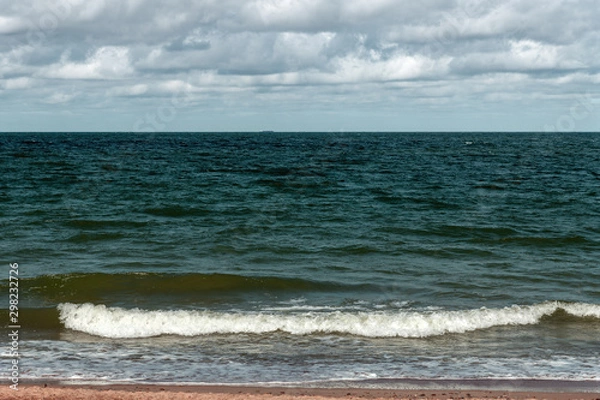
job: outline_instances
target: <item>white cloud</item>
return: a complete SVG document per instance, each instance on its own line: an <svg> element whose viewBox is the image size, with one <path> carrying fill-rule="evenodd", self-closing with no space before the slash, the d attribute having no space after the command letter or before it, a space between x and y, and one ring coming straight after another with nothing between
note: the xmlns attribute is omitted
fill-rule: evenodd
<svg viewBox="0 0 600 400"><path fill-rule="evenodd" d="M67 79L118 79L130 75L134 72L131 66L129 56L129 50L124 47L105 46L99 48L82 63L73 62L68 60L68 53L64 54L59 63L50 66L40 74L48 78Z"/></svg>
<svg viewBox="0 0 600 400"><path fill-rule="evenodd" d="M323 32L312 34L306 33L284 32L277 35L273 44L273 50L274 58L282 60L288 68L297 69L308 67L316 67L325 63L327 59L323 53L335 37L335 33Z"/></svg>
<svg viewBox="0 0 600 400"><path fill-rule="evenodd" d="M421 56L397 55L387 60L380 60L377 55L373 55L370 59L353 56L344 57L335 62L336 68L332 76L332 81L361 83L359 82L384 81L409 80L427 76L432 68L432 61Z"/></svg>
<svg viewBox="0 0 600 400"><path fill-rule="evenodd" d="M188 82L180 80L169 80L158 85L158 88L162 91L169 93L191 92L196 89Z"/></svg>
<svg viewBox="0 0 600 400"><path fill-rule="evenodd" d="M33 79L32 79L28 77L19 77L21 78L7 79L3 84L4 88L8 90L14 90L27 89L33 86Z"/></svg>
<svg viewBox="0 0 600 400"><path fill-rule="evenodd" d="M296 31L302 30L307 31L312 31L319 30L320 21L334 17L338 13L337 1L307 0L253 0L245 3L241 10L244 20L238 21L242 23L248 23L252 26L258 29L273 30Z"/></svg>
<svg viewBox="0 0 600 400"><path fill-rule="evenodd" d="M516 66L526 69L544 69L559 67L559 49L555 46L549 45L545 45L541 43L530 40L523 40L521 41L512 41L510 44L510 59Z"/></svg>
<svg viewBox="0 0 600 400"><path fill-rule="evenodd" d="M104 12L107 6L107 0L95 0L93 1L88 1L80 4L83 6L79 8L79 18L84 21L92 21Z"/></svg>
<svg viewBox="0 0 600 400"><path fill-rule="evenodd" d="M68 93L58 92L51 95L44 100L45 103L50 104L60 104L69 102L74 99L77 95L77 94L72 93Z"/></svg>
<svg viewBox="0 0 600 400"><path fill-rule="evenodd" d="M5 34L9 34L17 32L26 29L27 24L24 20L18 17L4 16L0 15L0 35Z"/></svg>
<svg viewBox="0 0 600 400"><path fill-rule="evenodd" d="M148 92L149 88L148 84L138 84L134 85L122 86L112 88L107 91L109 96L139 96L144 94Z"/></svg>

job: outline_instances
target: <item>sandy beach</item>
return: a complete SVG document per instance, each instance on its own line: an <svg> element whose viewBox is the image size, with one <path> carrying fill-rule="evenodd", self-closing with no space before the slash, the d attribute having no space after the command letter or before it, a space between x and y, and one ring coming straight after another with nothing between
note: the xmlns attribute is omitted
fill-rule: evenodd
<svg viewBox="0 0 600 400"><path fill-rule="evenodd" d="M600 393L580 392L541 392L529 391L525 392L494 390L397 390L389 389L350 389L346 388L332 389L310 388L270 388L226 386L179 386L157 385L119 385L97 386L82 385L72 386L43 384L20 386L18 390L11 389L7 386L0 388L0 399L52 399L81 400L100 399L104 400L121 399L125 400L144 399L154 400L171 399L218 400L318 400L344 398L349 399L441 399L464 400L489 399L514 399L519 400L528 399L569 400L573 399L590 400L600 400Z"/></svg>

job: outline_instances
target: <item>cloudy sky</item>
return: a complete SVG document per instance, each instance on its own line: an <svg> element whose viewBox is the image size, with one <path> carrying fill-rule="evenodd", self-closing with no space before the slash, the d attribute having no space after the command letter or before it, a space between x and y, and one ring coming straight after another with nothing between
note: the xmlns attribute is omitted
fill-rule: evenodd
<svg viewBox="0 0 600 400"><path fill-rule="evenodd" d="M600 131L600 6L597 0L143 0L0 0L0 131L255 131L259 130L312 131Z"/></svg>

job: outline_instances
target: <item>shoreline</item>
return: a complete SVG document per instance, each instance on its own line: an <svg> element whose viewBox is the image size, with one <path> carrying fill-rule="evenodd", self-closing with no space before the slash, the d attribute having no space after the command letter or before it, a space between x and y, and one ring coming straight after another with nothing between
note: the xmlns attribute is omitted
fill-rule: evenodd
<svg viewBox="0 0 600 400"><path fill-rule="evenodd" d="M10 389L8 385L0 386L0 399L35 399L58 398L71 400L80 399L142 399L157 400L161 399L232 400L319 400L343 398L348 399L443 399L464 400L487 399L509 399L522 400L527 399L568 400L572 399L591 400L600 400L600 382L590 382L586 385L574 386L575 382L564 386L555 381L536 381L535 385L504 387L498 385L486 386L489 382L479 381L477 385L469 386L469 382L453 381L436 382L435 387L374 388L364 387L308 387L233 385L163 384L91 384L64 382L30 382L19 384L18 390ZM412 381L413 385L419 382L425 386L432 381ZM552 383L544 387L543 383Z"/></svg>
<svg viewBox="0 0 600 400"><path fill-rule="evenodd" d="M274 382L270 383L212 383L178 382L128 382L49 380L38 379L32 380L21 380L19 387L54 387L121 388L138 387L150 389L158 387L190 388L203 391L207 390L231 392L237 389L246 391L250 390L260 392L282 390L288 391L301 390L305 391L318 390L335 392L347 390L412 391L437 391L441 390L470 391L497 391L520 392L542 392L600 393L600 380L567 380L545 379L494 379L490 378L480 379L456 379L401 378L397 379L367 379L359 381L330 381L295 383Z"/></svg>

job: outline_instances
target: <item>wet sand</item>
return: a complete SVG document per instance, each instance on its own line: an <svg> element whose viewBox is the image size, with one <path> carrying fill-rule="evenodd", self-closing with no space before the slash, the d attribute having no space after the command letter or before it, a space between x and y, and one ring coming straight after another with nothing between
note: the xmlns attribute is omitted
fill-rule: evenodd
<svg viewBox="0 0 600 400"><path fill-rule="evenodd" d="M572 399L591 400L600 400L600 393L584 392L528 391L484 390L415 390L334 388L315 388L212 386L145 385L77 385L36 384L32 385L20 385L17 391L6 385L0 388L0 399L49 399L82 400L95 399L109 400L118 399L129 400L140 399L157 400L161 399L230 400L321 400L342 398L347 399L408 399L412 400L439 399L465 400L488 399L514 399L518 400L529 399L568 400Z"/></svg>

